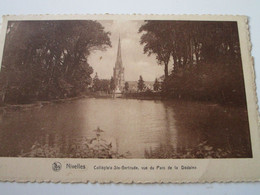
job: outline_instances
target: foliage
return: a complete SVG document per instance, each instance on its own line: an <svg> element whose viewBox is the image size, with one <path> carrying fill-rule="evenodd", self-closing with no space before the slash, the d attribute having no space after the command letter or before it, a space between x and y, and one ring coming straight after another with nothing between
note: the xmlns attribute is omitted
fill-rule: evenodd
<svg viewBox="0 0 260 195"><path fill-rule="evenodd" d="M129 89L129 83L127 82L125 82L124 90L127 92Z"/></svg>
<svg viewBox="0 0 260 195"><path fill-rule="evenodd" d="M106 93L110 93L110 80L106 79L102 79L100 80L101 82L101 91L105 92Z"/></svg>
<svg viewBox="0 0 260 195"><path fill-rule="evenodd" d="M138 91L142 91L141 92L145 89L145 87L144 81L141 75L140 76L138 82Z"/></svg>
<svg viewBox="0 0 260 195"><path fill-rule="evenodd" d="M151 150L145 150L145 158L152 159L168 159L166 158L174 159L195 158L238 158L245 157L247 156L247 152L244 148L244 150L231 150L228 148L215 148L207 143L207 141L205 141L195 146L197 147L192 147L180 149L175 149L171 146L167 146L161 145L157 148L155 150L149 149Z"/></svg>
<svg viewBox="0 0 260 195"><path fill-rule="evenodd" d="M100 91L101 87L101 83L98 77L97 73L96 73L94 78L93 79L93 87L92 85L93 91Z"/></svg>
<svg viewBox="0 0 260 195"><path fill-rule="evenodd" d="M24 152L22 151L20 155L22 157L33 157L56 158L126 158L131 154L128 152L124 154L120 154L113 149L112 143L107 143L107 141L101 138L104 131L102 130L98 127L94 132L95 132L95 137L90 139L79 140L73 144L69 145L66 149L67 150L63 151L61 146L57 145L52 146L48 144L43 145L36 141L31 148L29 152Z"/></svg>
<svg viewBox="0 0 260 195"><path fill-rule="evenodd" d="M27 103L36 100L44 100L57 99L67 97L74 97L86 91L88 86L91 82L91 75L93 71L92 67L88 64L88 58L92 51L97 50L104 50L111 45L109 37L109 32L105 32L103 26L99 23L95 21L86 20L84 21L13 21L8 23L8 27L5 44L0 81L2 88L1 87L2 101L5 103Z"/></svg>
<svg viewBox="0 0 260 195"><path fill-rule="evenodd" d="M116 87L114 78L112 77L111 76L110 85L110 90L113 92L114 91Z"/></svg>
<svg viewBox="0 0 260 195"><path fill-rule="evenodd" d="M154 91L159 91L160 87L160 83L159 83L157 78L156 78L154 83L153 86Z"/></svg>
<svg viewBox="0 0 260 195"><path fill-rule="evenodd" d="M244 105L245 103L245 96L243 75L238 33L236 22L210 22L206 21L202 22L176 21L147 21L140 27L139 32L143 33L141 37L140 43L144 45L144 53L150 55L154 54L159 64L163 64L165 67L164 83L163 81L162 89L164 96L171 97L184 98L211 101ZM168 74L168 65L172 71Z"/></svg>
<svg viewBox="0 0 260 195"><path fill-rule="evenodd" d="M106 93L110 93L110 81L106 79L100 79L98 78L98 74L96 73L94 78L93 79L93 83L92 90L95 92L101 92L101 91Z"/></svg>
<svg viewBox="0 0 260 195"><path fill-rule="evenodd" d="M140 27L139 32L139 33L143 32L147 32L141 36L140 44L144 44L144 53L148 54L149 57L151 54L155 54L157 60L160 65L164 63L165 69L165 76L168 77L168 65L171 54L172 43L171 38L171 29L167 28L171 26L167 24L169 23L167 22L147 21L146 22L146 23Z"/></svg>

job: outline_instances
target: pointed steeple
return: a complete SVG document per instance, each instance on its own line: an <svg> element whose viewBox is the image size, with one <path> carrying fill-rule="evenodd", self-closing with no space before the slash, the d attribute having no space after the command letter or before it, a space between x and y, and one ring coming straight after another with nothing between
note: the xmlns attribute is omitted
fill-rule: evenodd
<svg viewBox="0 0 260 195"><path fill-rule="evenodd" d="M120 37L119 35L118 47L116 60L114 69L113 70L113 75L115 83L116 93L121 93L123 91L124 85L124 69L122 61L121 50L121 44Z"/></svg>
<svg viewBox="0 0 260 195"><path fill-rule="evenodd" d="M121 44L120 37L119 35L118 48L117 53L117 57L115 67L117 68L121 67L119 68L123 67L122 63L121 50Z"/></svg>

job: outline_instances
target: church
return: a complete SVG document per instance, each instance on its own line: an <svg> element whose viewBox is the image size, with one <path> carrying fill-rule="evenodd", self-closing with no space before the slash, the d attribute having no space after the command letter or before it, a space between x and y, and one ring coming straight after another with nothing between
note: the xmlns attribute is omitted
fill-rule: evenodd
<svg viewBox="0 0 260 195"><path fill-rule="evenodd" d="M123 91L124 87L125 80L124 79L124 69L122 61L121 50L121 45L120 38L119 36L118 46L117 55L116 59L115 66L113 69L113 76L115 83L115 93L121 93Z"/></svg>

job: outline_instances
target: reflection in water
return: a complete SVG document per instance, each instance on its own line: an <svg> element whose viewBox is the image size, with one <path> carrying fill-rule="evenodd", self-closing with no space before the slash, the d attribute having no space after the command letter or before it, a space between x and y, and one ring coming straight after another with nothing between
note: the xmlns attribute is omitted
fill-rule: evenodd
<svg viewBox="0 0 260 195"><path fill-rule="evenodd" d="M146 158L221 158L252 157L248 121L246 109L242 107L221 106L216 104L211 104L191 102L164 102L165 110L171 109L171 112L167 112L168 118L172 119L169 121L175 121L175 127L177 134L174 139L174 140L179 142L174 145L170 140L168 145L163 144L150 151L146 150L145 155Z"/></svg>
<svg viewBox="0 0 260 195"><path fill-rule="evenodd" d="M171 158L242 157L252 157L250 142L250 138L248 126L247 112L244 108L223 106L203 103L174 101L150 101L119 99L100 99L88 98L69 102L50 104L42 107L24 111L14 111L0 114L1 121L0 125L0 156L14 156L24 155L37 157L42 155L31 153L39 150L43 152L48 153L49 157L83 157L90 158L97 157L93 153L91 140L96 137L96 132L93 130L99 127L103 130L102 137L105 147L111 148L116 159L122 154L131 153L123 157L134 158ZM48 157L46 153L42 157Z"/></svg>

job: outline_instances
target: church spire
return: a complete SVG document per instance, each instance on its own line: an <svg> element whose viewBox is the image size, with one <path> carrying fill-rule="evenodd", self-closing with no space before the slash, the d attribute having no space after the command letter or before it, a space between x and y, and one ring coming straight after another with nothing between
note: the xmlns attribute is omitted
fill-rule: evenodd
<svg viewBox="0 0 260 195"><path fill-rule="evenodd" d="M116 64L115 64L117 68L120 67L124 66L122 64L121 50L121 46L120 35L119 37L118 46L117 55Z"/></svg>
<svg viewBox="0 0 260 195"><path fill-rule="evenodd" d="M122 61L121 50L121 44L120 37L119 35L118 47L116 60L113 74L114 79L116 88L116 93L121 92L123 91L124 85L124 69Z"/></svg>

